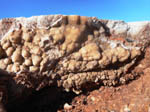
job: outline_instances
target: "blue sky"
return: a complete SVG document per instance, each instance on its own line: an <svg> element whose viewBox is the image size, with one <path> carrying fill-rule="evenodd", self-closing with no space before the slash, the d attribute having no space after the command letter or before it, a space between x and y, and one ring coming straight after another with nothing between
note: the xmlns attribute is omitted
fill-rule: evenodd
<svg viewBox="0 0 150 112"><path fill-rule="evenodd" d="M100 19L108 19L129 21L144 21L149 20L150 22L150 0L0 0L1 7L0 8L0 19L2 18L15 17L23 17L21 16L27 17L39 15L61 14L69 15L74 14L85 16L95 16L99 18Z"/></svg>

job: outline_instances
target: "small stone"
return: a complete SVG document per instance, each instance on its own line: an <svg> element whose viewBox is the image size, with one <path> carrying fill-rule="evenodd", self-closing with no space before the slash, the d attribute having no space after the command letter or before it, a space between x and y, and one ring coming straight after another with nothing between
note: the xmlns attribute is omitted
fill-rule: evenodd
<svg viewBox="0 0 150 112"><path fill-rule="evenodd" d="M125 105L124 110L124 112L131 112L131 110L127 107L129 106Z"/></svg>
<svg viewBox="0 0 150 112"><path fill-rule="evenodd" d="M41 55L42 53L41 49L39 49L41 48L37 46L33 46L33 48L31 50L32 53L37 55Z"/></svg>
<svg viewBox="0 0 150 112"><path fill-rule="evenodd" d="M69 62L68 67L69 70L74 71L76 66L75 67L76 61L73 60Z"/></svg>
<svg viewBox="0 0 150 112"><path fill-rule="evenodd" d="M14 48L13 47L9 47L6 51L7 56L11 56L13 53L14 52Z"/></svg>
<svg viewBox="0 0 150 112"><path fill-rule="evenodd" d="M137 56L141 55L141 51L136 49L132 49L131 52L131 59L133 59Z"/></svg>
<svg viewBox="0 0 150 112"><path fill-rule="evenodd" d="M123 62L129 58L130 54L131 53L127 50L121 47L117 47L116 52L115 53L118 58L119 61L122 62Z"/></svg>
<svg viewBox="0 0 150 112"><path fill-rule="evenodd" d="M4 62L5 61L1 59L0 62L0 69L4 69L5 70L7 66Z"/></svg>
<svg viewBox="0 0 150 112"><path fill-rule="evenodd" d="M112 56L112 62L113 64L117 62L117 56Z"/></svg>
<svg viewBox="0 0 150 112"><path fill-rule="evenodd" d="M95 100L95 97L92 96L91 99L94 103Z"/></svg>
<svg viewBox="0 0 150 112"><path fill-rule="evenodd" d="M25 59L24 65L25 64L27 66L31 66L32 64L32 59L30 57L29 59Z"/></svg>
<svg viewBox="0 0 150 112"><path fill-rule="evenodd" d="M66 68L68 67L68 63L63 63L63 67Z"/></svg>
<svg viewBox="0 0 150 112"><path fill-rule="evenodd" d="M20 67L19 63L14 63L12 67L12 71L15 72L19 72L20 71Z"/></svg>
<svg viewBox="0 0 150 112"><path fill-rule="evenodd" d="M85 65L87 69L92 69L98 65L98 62L96 61L90 61Z"/></svg>
<svg viewBox="0 0 150 112"><path fill-rule="evenodd" d="M102 57L103 58L99 61L99 65L102 67L100 68L104 68L112 62L110 61L109 57L104 54Z"/></svg>
<svg viewBox="0 0 150 112"><path fill-rule="evenodd" d="M9 37L10 41L15 44L17 44L21 43L22 31L23 30L14 30Z"/></svg>
<svg viewBox="0 0 150 112"><path fill-rule="evenodd" d="M48 58L46 57L44 58L43 59L40 64L40 66L44 66L48 61Z"/></svg>
<svg viewBox="0 0 150 112"><path fill-rule="evenodd" d="M20 68L21 71L27 71L28 69L29 68L24 65L21 65Z"/></svg>
<svg viewBox="0 0 150 112"><path fill-rule="evenodd" d="M32 61L34 66L39 66L42 59L41 56L36 55L32 55Z"/></svg>
<svg viewBox="0 0 150 112"><path fill-rule="evenodd" d="M82 54L83 59L88 60L97 60L101 58L101 54L98 47L95 43L91 43L89 44L88 44L82 48L81 48L79 52Z"/></svg>
<svg viewBox="0 0 150 112"><path fill-rule="evenodd" d="M28 42L31 42L32 41L32 37L28 36L30 35L26 33L23 35L23 39Z"/></svg>
<svg viewBox="0 0 150 112"><path fill-rule="evenodd" d="M25 48L22 49L26 49L29 50L33 48L33 43L29 42L24 42L24 44Z"/></svg>
<svg viewBox="0 0 150 112"><path fill-rule="evenodd" d="M25 41L30 42L32 41L33 37L35 34L35 32L29 29L24 29L24 32L22 37Z"/></svg>
<svg viewBox="0 0 150 112"><path fill-rule="evenodd" d="M39 45L41 41L41 36L43 35L35 35L33 39L33 43L36 43L34 44Z"/></svg>
<svg viewBox="0 0 150 112"><path fill-rule="evenodd" d="M2 46L4 50L5 50L12 45L10 43L8 40L7 42L2 45L4 46Z"/></svg>
<svg viewBox="0 0 150 112"><path fill-rule="evenodd" d="M64 40L64 35L62 34L58 34L53 36L54 41L54 45L55 44L59 42L62 42L63 38Z"/></svg>
<svg viewBox="0 0 150 112"><path fill-rule="evenodd" d="M52 37L54 44L55 44L59 42L61 42L65 39L64 34L64 27L62 26L63 27L55 28L51 28L50 30L50 34L48 34Z"/></svg>
<svg viewBox="0 0 150 112"><path fill-rule="evenodd" d="M26 49L22 49L22 55L25 59L26 58L30 57L30 52Z"/></svg>
<svg viewBox="0 0 150 112"><path fill-rule="evenodd" d="M64 109L67 110L73 109L72 108L72 106L67 103L64 104Z"/></svg>
<svg viewBox="0 0 150 112"><path fill-rule="evenodd" d="M11 65L8 65L6 70L10 72L12 72L12 70L13 64L9 64Z"/></svg>
<svg viewBox="0 0 150 112"><path fill-rule="evenodd" d="M39 71L39 67L34 66L30 66L29 68L30 72L38 72Z"/></svg>
<svg viewBox="0 0 150 112"><path fill-rule="evenodd" d="M43 59L47 57L48 56L44 53L42 53L42 57Z"/></svg>
<svg viewBox="0 0 150 112"><path fill-rule="evenodd" d="M2 46L8 41L7 39L3 38L0 42Z"/></svg>
<svg viewBox="0 0 150 112"><path fill-rule="evenodd" d="M12 63L12 60L9 58L5 58L4 61L5 64L7 65Z"/></svg>
<svg viewBox="0 0 150 112"><path fill-rule="evenodd" d="M87 42L89 42L93 40L94 36L92 35L88 35L87 38Z"/></svg>
<svg viewBox="0 0 150 112"><path fill-rule="evenodd" d="M74 53L72 57L76 60L78 60L76 61L82 60L82 55L79 53Z"/></svg>
<svg viewBox="0 0 150 112"><path fill-rule="evenodd" d="M23 57L22 59L21 52L21 48L17 48L14 52L12 56L12 60L13 62L17 62L22 63Z"/></svg>

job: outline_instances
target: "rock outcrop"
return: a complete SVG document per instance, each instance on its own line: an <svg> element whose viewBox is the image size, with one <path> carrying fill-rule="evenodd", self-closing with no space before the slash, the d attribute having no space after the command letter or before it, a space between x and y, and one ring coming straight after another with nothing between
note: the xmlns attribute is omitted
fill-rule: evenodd
<svg viewBox="0 0 150 112"><path fill-rule="evenodd" d="M130 81L140 76L140 73L132 73L132 71L139 61L144 57L146 49L149 45L150 41L150 22L144 22L126 23L123 21L100 20L94 17L73 16L55 15L51 15L49 16L41 16L26 18L18 18L4 19L0 20L0 70L1 68L0 77L0 100L5 104L11 100L26 95L31 95L33 90L37 91L41 89L46 86L55 86L61 89L68 91L72 91L78 94L83 91L98 85L111 86L117 86L121 84L125 84Z"/></svg>

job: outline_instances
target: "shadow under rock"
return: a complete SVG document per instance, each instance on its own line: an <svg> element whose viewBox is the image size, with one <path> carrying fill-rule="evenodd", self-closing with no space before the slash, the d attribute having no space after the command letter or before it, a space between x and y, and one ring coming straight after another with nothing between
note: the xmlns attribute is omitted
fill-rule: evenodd
<svg viewBox="0 0 150 112"><path fill-rule="evenodd" d="M11 112L57 112L58 109L62 109L65 103L70 103L75 96L78 96L75 93L71 92L66 92L62 91L59 89L55 87L46 87L44 88L37 92L38 91L35 91L30 95L26 101L18 104L13 104L7 108L8 110L6 111Z"/></svg>

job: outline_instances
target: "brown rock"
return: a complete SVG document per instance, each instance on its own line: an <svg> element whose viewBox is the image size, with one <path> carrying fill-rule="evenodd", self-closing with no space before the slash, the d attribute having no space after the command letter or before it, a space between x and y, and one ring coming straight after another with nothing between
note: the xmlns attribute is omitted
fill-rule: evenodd
<svg viewBox="0 0 150 112"><path fill-rule="evenodd" d="M39 66L42 59L41 56L36 55L32 55L32 61L34 66Z"/></svg>
<svg viewBox="0 0 150 112"><path fill-rule="evenodd" d="M30 42L32 41L35 34L34 30L33 32L32 29L25 29L24 27L24 32L22 37L25 41Z"/></svg>
<svg viewBox="0 0 150 112"><path fill-rule="evenodd" d="M27 58L29 58L31 55L27 48L23 48L22 51L22 57Z"/></svg>
<svg viewBox="0 0 150 112"><path fill-rule="evenodd" d="M64 109L67 110L73 109L72 108L72 106L67 103L64 104Z"/></svg>
<svg viewBox="0 0 150 112"><path fill-rule="evenodd" d="M35 66L30 66L29 68L30 72L34 72L32 73L37 72L39 71L39 68Z"/></svg>
<svg viewBox="0 0 150 112"><path fill-rule="evenodd" d="M34 47L31 49L32 54L38 55L42 55L42 49L41 51L40 47L36 46L32 46Z"/></svg>
<svg viewBox="0 0 150 112"><path fill-rule="evenodd" d="M31 66L32 64L32 59L30 58L27 59L26 58L24 64L27 66Z"/></svg>
<svg viewBox="0 0 150 112"><path fill-rule="evenodd" d="M81 48L79 52L81 53L84 60L97 60L101 58L101 54L98 47L95 43L91 43L85 46L86 47Z"/></svg>
<svg viewBox="0 0 150 112"><path fill-rule="evenodd" d="M20 67L19 63L14 63L12 67L12 71L15 72L19 72L20 71Z"/></svg>
<svg viewBox="0 0 150 112"><path fill-rule="evenodd" d="M10 42L8 41L2 45L3 49L5 50L9 47L11 46Z"/></svg>
<svg viewBox="0 0 150 112"><path fill-rule="evenodd" d="M9 58L5 58L4 61L5 64L7 65L12 63L12 60Z"/></svg>
<svg viewBox="0 0 150 112"><path fill-rule="evenodd" d="M5 70L7 66L8 65L4 63L4 59L1 59L0 62L0 69L4 69Z"/></svg>
<svg viewBox="0 0 150 112"><path fill-rule="evenodd" d="M13 68L12 70L13 64L11 64L7 66L7 71L9 72L13 72Z"/></svg>
<svg viewBox="0 0 150 112"><path fill-rule="evenodd" d="M21 53L21 48L17 48L13 53L12 57L12 61L15 62L23 63L22 62L23 59Z"/></svg>
<svg viewBox="0 0 150 112"><path fill-rule="evenodd" d="M6 51L7 56L11 56L13 53L14 52L14 48L13 47L9 47Z"/></svg>
<svg viewBox="0 0 150 112"><path fill-rule="evenodd" d="M20 44L21 42L22 34L22 30L15 30L13 31L12 31L9 37L10 41L15 44Z"/></svg>
<svg viewBox="0 0 150 112"><path fill-rule="evenodd" d="M131 53L127 50L121 47L117 47L117 49L115 53L115 54L118 58L120 62L123 62L129 58L130 54Z"/></svg>

